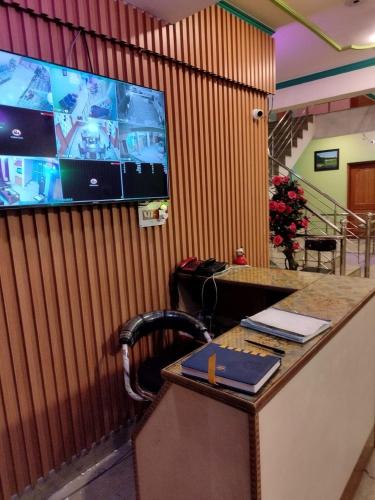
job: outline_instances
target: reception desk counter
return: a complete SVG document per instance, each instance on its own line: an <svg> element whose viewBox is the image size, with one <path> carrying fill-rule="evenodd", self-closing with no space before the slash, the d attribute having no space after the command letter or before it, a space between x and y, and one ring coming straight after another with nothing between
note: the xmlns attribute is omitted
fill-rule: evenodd
<svg viewBox="0 0 375 500"><path fill-rule="evenodd" d="M180 361L162 371L166 381L158 398L148 410L135 435L134 441L136 461L138 499L144 500L335 500L351 498L362 462L366 461L374 444L375 396L375 280L329 276L270 269L245 268L231 270L216 279L239 284L238 293L242 290L240 284L289 291L289 295L276 304L279 308L332 320L332 328L303 345L271 337L237 326L217 338L213 342L250 351L246 338L280 347L286 352L280 369L256 395L252 396L208 384L182 376Z"/></svg>

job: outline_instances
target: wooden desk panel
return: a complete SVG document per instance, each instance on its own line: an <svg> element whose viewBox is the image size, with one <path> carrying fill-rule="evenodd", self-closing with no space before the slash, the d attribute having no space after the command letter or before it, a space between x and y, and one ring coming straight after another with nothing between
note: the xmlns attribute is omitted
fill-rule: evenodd
<svg viewBox="0 0 375 500"><path fill-rule="evenodd" d="M375 399L375 331L374 324L375 296L341 328L339 333L292 378L259 412L260 468L261 474L262 500L286 499L291 500L341 500L350 498L342 495L374 425Z"/></svg>
<svg viewBox="0 0 375 500"><path fill-rule="evenodd" d="M277 307L332 320L332 328L303 345L275 338L238 326L217 338L213 342L253 351L245 341L247 337L282 347L286 352L279 370L256 395L251 396L182 376L180 360L164 370L163 375L167 381L158 400L147 414L134 437L139 486L145 479L151 488L138 490L138 500L159 500L167 497L165 492L178 491L178 500L201 500L200 491L204 494L202 500L287 500L348 499L346 493L360 457L365 461L365 448L374 425L375 414L375 331L373 321L375 314L375 280L329 276L312 276L292 271L262 270L251 269L238 272L240 291L244 285L262 287L262 278L266 289L290 291L291 281L285 279L293 273L295 292L278 302ZM234 274L230 271L219 279L234 284ZM234 470L240 476L238 483L234 479Z"/></svg>
<svg viewBox="0 0 375 500"><path fill-rule="evenodd" d="M249 473L250 469L249 422L248 414L193 391L188 390L175 384L169 384L164 388L161 401L155 405L151 417L145 421L140 431L134 437L136 443L135 452L137 476L140 480L137 483L138 498L144 500L242 500L251 498L252 481Z"/></svg>

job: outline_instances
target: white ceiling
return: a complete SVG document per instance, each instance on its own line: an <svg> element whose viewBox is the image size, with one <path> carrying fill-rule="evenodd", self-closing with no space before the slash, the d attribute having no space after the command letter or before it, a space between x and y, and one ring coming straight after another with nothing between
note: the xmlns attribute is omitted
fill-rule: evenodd
<svg viewBox="0 0 375 500"><path fill-rule="evenodd" d="M151 14L170 23L174 23L199 11L211 5L216 3L216 1L208 0L189 0L188 2L184 0L131 0L126 2L138 7Z"/></svg>
<svg viewBox="0 0 375 500"><path fill-rule="evenodd" d="M338 52L277 7L269 0L228 0L231 4L275 30L277 79L278 82L375 57L375 49ZM375 34L375 0L361 0L353 6L350 0L287 0L288 5L317 25L328 35L341 45L369 43L370 34ZM175 22L215 3L211 0L135 0L131 3L169 22Z"/></svg>
<svg viewBox="0 0 375 500"><path fill-rule="evenodd" d="M227 1L251 16L256 18L268 26L274 29L289 23L294 20L277 7L269 0L229 0ZM291 7L304 16L308 17L316 13L326 9L342 5L346 0L286 0L286 3Z"/></svg>
<svg viewBox="0 0 375 500"><path fill-rule="evenodd" d="M276 30L274 37L276 44L276 60L277 82L282 81L375 57L375 49L361 50L350 50L342 52L338 52L323 41L309 30L282 11L269 0L231 0L232 4ZM341 45L356 44L369 44L370 35L375 33L375 0L362 0L354 5L346 5L345 0L288 0L288 5L317 25L328 35Z"/></svg>

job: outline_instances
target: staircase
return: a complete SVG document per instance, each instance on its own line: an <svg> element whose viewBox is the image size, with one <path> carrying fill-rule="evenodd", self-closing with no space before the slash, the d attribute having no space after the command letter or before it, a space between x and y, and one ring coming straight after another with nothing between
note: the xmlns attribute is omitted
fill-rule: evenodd
<svg viewBox="0 0 375 500"><path fill-rule="evenodd" d="M375 260L375 213L357 214L344 207L328 194L315 187L311 182L294 172L286 163L288 158L293 156L293 151L313 120L304 112L298 117L293 116L292 112L288 110L278 122L270 127L269 142L269 150L270 198L274 192L271 181L273 175L287 175L296 180L304 190L307 201L305 208L305 215L310 220L309 228L302 234L298 234L298 240L302 249L296 256L301 269L345 275L360 271L360 263L363 268L364 277L370 277L371 262ZM315 247L311 240L329 240L336 240L336 251L320 252L310 250L306 247ZM284 267L284 256L281 251L272 247L271 252L271 262L278 267Z"/></svg>
<svg viewBox="0 0 375 500"><path fill-rule="evenodd" d="M269 151L270 156L278 160L282 164L286 164L290 169L293 164L294 165L298 158L293 157L293 153L296 149L301 139L305 136L310 124L313 124L313 116L307 114L307 110L304 110L296 117L292 111L287 111L278 122L269 122L269 135L268 139ZM280 173L280 168L275 164L275 171L273 175L278 175ZM291 164L288 164L288 160L292 160Z"/></svg>

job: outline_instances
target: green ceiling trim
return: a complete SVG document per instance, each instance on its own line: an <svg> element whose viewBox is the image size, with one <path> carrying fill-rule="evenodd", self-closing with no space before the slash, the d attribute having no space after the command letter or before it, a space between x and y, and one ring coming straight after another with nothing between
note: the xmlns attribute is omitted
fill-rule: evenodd
<svg viewBox="0 0 375 500"><path fill-rule="evenodd" d="M282 0L271 0L271 2L277 6L282 10L315 34L325 42L339 52L349 50L366 50L375 48L375 43L360 45L352 44L344 46L339 45L335 40L325 33L314 23L310 21L305 17L300 14L294 9Z"/></svg>
<svg viewBox="0 0 375 500"><path fill-rule="evenodd" d="M234 15L242 20L255 27L268 34L268 35L272 35L276 32L269 27L256 19L253 18L241 10L229 3L225 1L221 0L216 4L220 7Z"/></svg>
<svg viewBox="0 0 375 500"><path fill-rule="evenodd" d="M365 68L375 66L375 57L372 58L349 64L319 72L307 75L281 82L277 83L276 88L278 90L293 86L302 84L325 78Z"/></svg>
<svg viewBox="0 0 375 500"><path fill-rule="evenodd" d="M371 93L367 94L367 98L368 97L371 99L375 101L375 94L374 93Z"/></svg>

